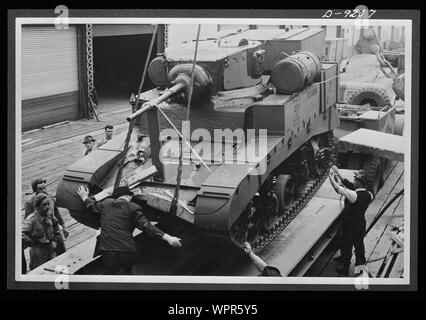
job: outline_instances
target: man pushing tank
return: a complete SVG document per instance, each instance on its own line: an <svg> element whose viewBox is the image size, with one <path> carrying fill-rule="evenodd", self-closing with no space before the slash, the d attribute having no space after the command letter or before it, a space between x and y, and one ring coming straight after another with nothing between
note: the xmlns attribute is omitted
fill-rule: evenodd
<svg viewBox="0 0 426 320"><path fill-rule="evenodd" d="M94 199L88 197L89 191L84 186L80 186L77 192L88 210L100 214L100 220L101 230L99 251L101 252L103 264L107 274L132 274L131 270L136 258L137 250L136 244L133 238L133 232L136 227L144 231L149 235L163 240L173 247L182 247L181 239L167 234L150 223L144 215L140 206L130 201L133 195L128 186L119 186L113 193L111 197L97 203Z"/></svg>

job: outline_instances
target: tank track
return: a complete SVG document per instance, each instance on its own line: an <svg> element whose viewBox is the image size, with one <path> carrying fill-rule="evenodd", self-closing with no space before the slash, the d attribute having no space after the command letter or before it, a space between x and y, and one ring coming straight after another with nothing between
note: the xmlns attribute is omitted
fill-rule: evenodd
<svg viewBox="0 0 426 320"><path fill-rule="evenodd" d="M281 218L279 218L269 230L258 237L251 246L254 253L258 253L263 249L283 231L304 208L306 205L313 197L328 177L329 170L325 170L321 175L315 179L309 180L303 193L299 196L297 200L288 207ZM331 130L328 137L330 151L328 162L327 160L328 169L330 169L336 161L337 152L336 151L336 141Z"/></svg>

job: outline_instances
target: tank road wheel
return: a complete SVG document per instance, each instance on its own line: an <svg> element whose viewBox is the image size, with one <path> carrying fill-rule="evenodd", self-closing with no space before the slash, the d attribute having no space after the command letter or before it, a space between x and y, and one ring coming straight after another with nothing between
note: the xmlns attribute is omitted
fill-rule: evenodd
<svg viewBox="0 0 426 320"><path fill-rule="evenodd" d="M378 157L368 157L364 162L363 168L362 169L366 171L368 180L367 190L368 188L373 194L375 196L379 190L383 185L384 181L383 180L383 172L382 168L381 159Z"/></svg>
<svg viewBox="0 0 426 320"><path fill-rule="evenodd" d="M294 179L290 175L286 175L282 174L277 176L274 186L274 191L277 196L278 204L278 209L279 215L283 215L285 213L285 209L295 201L297 197L297 187Z"/></svg>
<svg viewBox="0 0 426 320"><path fill-rule="evenodd" d="M328 133L324 133L315 137L310 140L310 154L308 162L311 176L315 178L321 176L329 167L329 162L331 159L331 153Z"/></svg>

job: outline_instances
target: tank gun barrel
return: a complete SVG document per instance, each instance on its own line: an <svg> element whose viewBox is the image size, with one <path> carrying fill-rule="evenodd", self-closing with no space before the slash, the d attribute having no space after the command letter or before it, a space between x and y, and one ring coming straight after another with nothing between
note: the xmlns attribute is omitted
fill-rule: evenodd
<svg viewBox="0 0 426 320"><path fill-rule="evenodd" d="M140 115L149 110L153 107L157 105L166 100L172 96L182 91L186 87L185 83L181 82L177 82L177 83L169 88L166 89L162 94L162 95L147 102L143 104L141 108L127 117L127 121L129 122Z"/></svg>

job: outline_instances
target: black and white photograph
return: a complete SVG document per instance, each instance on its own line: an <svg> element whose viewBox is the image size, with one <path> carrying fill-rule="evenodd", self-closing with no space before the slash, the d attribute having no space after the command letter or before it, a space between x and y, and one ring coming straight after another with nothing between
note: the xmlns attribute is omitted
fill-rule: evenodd
<svg viewBox="0 0 426 320"><path fill-rule="evenodd" d="M207 16L197 12L187 15L158 13L128 14L110 9L100 14L61 5L38 14L35 9L24 15L9 12L9 34L14 67L9 67L9 150L14 170L8 172L14 192L8 192L8 279L19 289L143 289L216 288L255 290L339 286L348 290L400 290L417 284L417 217L417 167L413 168L418 146L418 31L413 26L415 11L399 16L390 10L389 19L378 10L364 6L348 9L318 10L308 18L292 13L229 17L224 9Z"/></svg>

